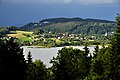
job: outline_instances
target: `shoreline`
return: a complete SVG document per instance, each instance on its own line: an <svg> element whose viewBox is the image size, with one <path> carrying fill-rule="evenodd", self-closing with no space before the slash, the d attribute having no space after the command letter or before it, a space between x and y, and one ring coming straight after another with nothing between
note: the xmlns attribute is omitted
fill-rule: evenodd
<svg viewBox="0 0 120 80"><path fill-rule="evenodd" d="M54 48L56 47L51 47L39 46L25 46L28 48ZM80 45L74 46L70 45L72 46L55 46L58 47L78 47L83 46L84 48L84 45ZM95 47L97 45L89 45L86 47ZM102 45L98 45L100 49L101 47L102 49ZM110 45L105 45L105 47L108 47Z"/></svg>

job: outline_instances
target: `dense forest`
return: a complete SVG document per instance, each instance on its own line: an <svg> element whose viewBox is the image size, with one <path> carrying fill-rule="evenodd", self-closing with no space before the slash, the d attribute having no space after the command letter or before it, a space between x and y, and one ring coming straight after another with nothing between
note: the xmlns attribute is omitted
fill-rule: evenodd
<svg viewBox="0 0 120 80"><path fill-rule="evenodd" d="M71 34L71 33L78 34L86 34L86 35L90 34L94 35L92 34L105 34L106 32L110 33L114 31L115 31L115 26L114 28L115 22L113 21L102 20L96 19L90 19L74 18L53 18L49 19L46 19L42 20L37 23L32 23L32 22L25 25L20 28L21 29L25 30L32 31L36 29L41 29L45 32L59 33L63 33L67 32Z"/></svg>
<svg viewBox="0 0 120 80"><path fill-rule="evenodd" d="M120 78L120 36L120 16L119 14L116 18L117 23L116 24L116 30L113 36L110 41L110 45L107 47L106 47L103 45L101 49L100 49L98 45L96 45L95 49L94 53L93 51L94 56L88 55L89 53L89 49L87 48L87 44L85 45L84 50L84 51L77 49L73 49L72 47L68 48L65 47L58 51L58 53L57 57L53 57L53 59L49 61L52 65L52 67L48 68L46 68L46 67L41 60L32 61L32 56L30 51L28 54L27 59L26 61L23 54L23 50L19 44L16 39L12 38L11 37L6 39L1 37L0 40L0 80L42 80L119 80Z"/></svg>

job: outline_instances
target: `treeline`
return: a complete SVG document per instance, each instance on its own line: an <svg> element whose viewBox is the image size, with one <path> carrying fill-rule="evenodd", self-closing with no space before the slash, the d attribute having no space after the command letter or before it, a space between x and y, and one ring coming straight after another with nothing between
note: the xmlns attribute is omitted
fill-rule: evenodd
<svg viewBox="0 0 120 80"><path fill-rule="evenodd" d="M10 33L10 31L14 31L19 30L19 28L15 26L11 26L7 27L0 27L0 36L7 36L5 35Z"/></svg>
<svg viewBox="0 0 120 80"><path fill-rule="evenodd" d="M106 47L105 48L104 44L100 50L98 46L95 47L95 51L93 52L94 56L91 55L88 48L87 49L87 44L85 45L84 50L84 51L78 49L68 48L62 48L62 50L59 50L58 53L57 57L52 57L54 58L50 60L50 62L52 65L52 67L48 68L46 68L44 64L40 60L32 61L32 56L30 51L28 54L27 59L26 61L23 54L23 50L14 38L4 39L0 39L0 80L42 80L119 80L120 78L120 36L120 15L118 15L116 19L117 21L116 28L117 28L115 33L112 39L111 38L111 42L110 46Z"/></svg>

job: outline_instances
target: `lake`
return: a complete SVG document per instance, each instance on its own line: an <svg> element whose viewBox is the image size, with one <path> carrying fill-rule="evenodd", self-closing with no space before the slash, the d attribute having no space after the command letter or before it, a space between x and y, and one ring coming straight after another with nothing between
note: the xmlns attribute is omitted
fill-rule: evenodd
<svg viewBox="0 0 120 80"><path fill-rule="evenodd" d="M53 56L56 57L57 55L58 50L60 50L64 47L59 47L45 48L29 48L29 46L22 46L24 55L25 55L25 59L26 58L29 51L30 51L32 55L33 61L35 61L35 59L40 59L42 62L43 60L43 63L47 66L45 67L50 67L53 65L49 63L51 61L49 60L53 58ZM72 46L73 48L77 48L81 50L83 50L84 46ZM94 46L88 46L88 47L90 51L91 54L94 50ZM68 47L67 45L66 47Z"/></svg>

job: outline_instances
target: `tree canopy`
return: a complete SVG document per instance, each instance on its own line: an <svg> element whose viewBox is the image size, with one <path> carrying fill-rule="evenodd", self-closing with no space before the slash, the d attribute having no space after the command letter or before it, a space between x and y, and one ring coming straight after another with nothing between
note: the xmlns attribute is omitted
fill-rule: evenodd
<svg viewBox="0 0 120 80"><path fill-rule="evenodd" d="M85 78L85 76L87 76L89 72L89 68L87 67L90 67L88 62L89 62L87 58L91 58L86 56L88 55L84 55L86 54L85 52L78 49L74 49L71 47L69 48L62 48L62 50L59 50L58 55L57 57L52 59L51 62L53 64L52 68L53 74L54 72L55 78L57 80L80 80Z"/></svg>
<svg viewBox="0 0 120 80"><path fill-rule="evenodd" d="M2 79L7 80L8 77L10 80L24 80L25 72L26 65L23 53L23 49L21 48L20 47L18 43L13 39L15 38L8 38L8 41L7 39L3 40L1 38L0 43L0 77L1 75L0 79L2 80L4 80Z"/></svg>

